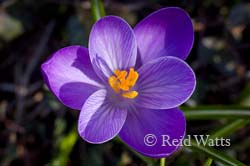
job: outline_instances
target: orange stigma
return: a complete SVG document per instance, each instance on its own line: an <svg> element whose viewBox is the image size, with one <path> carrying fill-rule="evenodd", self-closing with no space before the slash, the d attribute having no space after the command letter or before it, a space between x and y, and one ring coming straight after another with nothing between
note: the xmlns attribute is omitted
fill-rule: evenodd
<svg viewBox="0 0 250 166"><path fill-rule="evenodd" d="M121 93L121 95L125 98L133 99L133 98L137 97L138 93L137 91L131 90L131 88L133 88L136 83L137 80L139 76L138 72L135 71L134 68L130 68L129 73L128 72L124 70L120 71L121 70L115 70L114 73L115 75L110 76L108 82L109 80L109 84L116 93Z"/></svg>

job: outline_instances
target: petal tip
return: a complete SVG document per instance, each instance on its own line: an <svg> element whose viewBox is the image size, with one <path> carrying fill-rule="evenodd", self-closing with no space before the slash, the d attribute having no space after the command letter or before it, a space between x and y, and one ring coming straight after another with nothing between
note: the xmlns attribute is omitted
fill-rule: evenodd
<svg viewBox="0 0 250 166"><path fill-rule="evenodd" d="M185 60L188 56L193 46L194 40L194 32L193 25L191 19L189 15L185 10L178 7L167 7L158 10L152 13L148 16L138 23L134 29L137 38L137 42L139 49L140 57L143 63L146 61L151 60L158 57L165 56L175 56ZM157 35L161 33L161 36ZM157 37L157 39L154 38Z"/></svg>
<svg viewBox="0 0 250 166"><path fill-rule="evenodd" d="M97 21L93 26L89 38L89 47L90 59L92 63L100 63L94 67L96 72L100 77L105 79L110 76L113 71L117 69L121 70L123 69L127 69L130 67L134 67L135 65L137 54L137 44L134 32L128 23L123 19L119 17L115 16L105 16Z"/></svg>
<svg viewBox="0 0 250 166"><path fill-rule="evenodd" d="M190 66L186 62L179 58L171 56L164 56L166 57L161 57L154 60L145 64L138 70L141 76L138 83L138 91L140 95L138 96L137 103L138 106L142 105L146 108L157 109L170 109L179 106L188 100L194 92L196 84L196 80L194 72Z"/></svg>
<svg viewBox="0 0 250 166"><path fill-rule="evenodd" d="M101 144L106 142L114 138L119 133L123 126L125 122L127 115L127 110L125 109L121 109L115 106L111 105L110 101L106 97L107 91L103 89L101 89L92 94L86 101L83 106L79 116L78 123L78 132L81 137L82 138L86 141L93 144Z"/></svg>
<svg viewBox="0 0 250 166"><path fill-rule="evenodd" d="M146 109L137 107L136 112L129 112L126 122L123 128L119 134L119 136L123 142L129 145L133 149L139 153L149 157L156 158L160 158L169 156L179 150L182 145L182 142L184 138L186 130L186 122L185 117L182 111L177 108L170 109L166 110L158 110ZM166 139L162 137L165 135L170 136L164 145ZM152 140L155 140L155 144L152 144ZM144 114L140 114L140 112L144 112ZM176 141L179 143L176 146ZM148 137L149 135L152 136L154 137ZM155 137L157 139L151 139Z"/></svg>

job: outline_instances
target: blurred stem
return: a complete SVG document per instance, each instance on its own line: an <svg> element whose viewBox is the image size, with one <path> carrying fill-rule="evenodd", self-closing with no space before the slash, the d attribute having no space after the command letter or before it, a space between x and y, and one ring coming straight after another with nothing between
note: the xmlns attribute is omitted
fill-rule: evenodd
<svg viewBox="0 0 250 166"><path fill-rule="evenodd" d="M194 110L250 110L250 107L246 106L236 105L198 105L194 107L186 106L181 106L180 108L185 111Z"/></svg>
<svg viewBox="0 0 250 166"><path fill-rule="evenodd" d="M213 133L210 137L211 139L215 139L217 136L217 138L220 137L225 137L229 135L242 128L248 124L249 124L250 120L246 120L241 119L237 120L236 120L227 125L219 130Z"/></svg>
<svg viewBox="0 0 250 166"><path fill-rule="evenodd" d="M56 154L51 160L49 165L58 166L67 166L68 164L68 160L71 152L73 148L76 143L78 136L76 132L76 126L74 126L70 131L70 132L62 137L59 141L59 143L57 148L58 152Z"/></svg>
<svg viewBox="0 0 250 166"><path fill-rule="evenodd" d="M155 163L159 160L155 160L151 158L144 156L135 151L122 142L120 138L119 137L115 137L114 141L117 141L115 142L120 143L126 146L127 146L128 149L132 152L139 158L147 164L147 166L154 166L159 163Z"/></svg>
<svg viewBox="0 0 250 166"><path fill-rule="evenodd" d="M210 157L209 160L208 158L204 165L205 166L211 166L211 165L213 161Z"/></svg>
<svg viewBox="0 0 250 166"><path fill-rule="evenodd" d="M241 119L237 120L236 120L232 122L224 127L215 132L208 138L213 139L214 139L222 137L225 137L233 133L239 129L240 129L247 125L248 123L249 125L250 120L246 120ZM211 166L213 160L210 158L205 162L204 166Z"/></svg>
<svg viewBox="0 0 250 166"><path fill-rule="evenodd" d="M91 0L91 8L94 21L96 21L100 19L101 17L105 16L105 12L104 7L102 1L103 0Z"/></svg>
<svg viewBox="0 0 250 166"><path fill-rule="evenodd" d="M250 117L250 111L248 110L190 110L188 111L184 111L185 116L187 119L188 120L203 120L220 119L224 118L235 119L249 119Z"/></svg>
<svg viewBox="0 0 250 166"><path fill-rule="evenodd" d="M165 166L165 164L166 158L161 158L160 161L160 166Z"/></svg>
<svg viewBox="0 0 250 166"><path fill-rule="evenodd" d="M155 164L154 160L153 160L150 158L144 156L135 151L130 148L129 148L134 154L147 164L147 166L154 166Z"/></svg>
<svg viewBox="0 0 250 166"><path fill-rule="evenodd" d="M190 148L196 151L197 151L201 152L207 155L212 159L216 160L228 166L244 166L246 165L237 160L219 151L215 149L210 147L199 145L194 141L192 139L191 144L192 146Z"/></svg>

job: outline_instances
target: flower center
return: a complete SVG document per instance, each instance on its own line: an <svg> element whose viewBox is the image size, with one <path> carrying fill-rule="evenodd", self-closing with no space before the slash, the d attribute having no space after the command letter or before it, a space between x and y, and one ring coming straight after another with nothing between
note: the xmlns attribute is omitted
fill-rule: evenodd
<svg viewBox="0 0 250 166"><path fill-rule="evenodd" d="M109 84L116 93L120 93L124 98L128 98L132 99L136 97L137 97L138 93L137 91L131 90L134 86L139 76L139 75L135 70L134 72L134 68L130 68L129 73L127 71L123 70L115 70L114 73L115 75L110 76L108 82L109 80Z"/></svg>

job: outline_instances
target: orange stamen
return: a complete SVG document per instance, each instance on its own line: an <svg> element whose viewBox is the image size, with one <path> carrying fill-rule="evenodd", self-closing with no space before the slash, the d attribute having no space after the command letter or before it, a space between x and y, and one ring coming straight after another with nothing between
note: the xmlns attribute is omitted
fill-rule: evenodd
<svg viewBox="0 0 250 166"><path fill-rule="evenodd" d="M120 71L121 70L115 70L114 73L116 75L112 75L109 79L109 84L113 90L117 93L121 93L123 97L132 99L136 97L138 94L138 92L136 91L131 91L131 90L134 86L135 85L137 80L138 80L139 74L133 69L135 68L130 68L129 73L128 72L124 70Z"/></svg>

